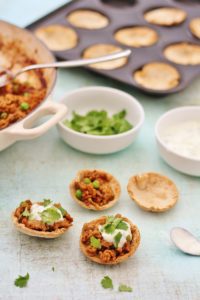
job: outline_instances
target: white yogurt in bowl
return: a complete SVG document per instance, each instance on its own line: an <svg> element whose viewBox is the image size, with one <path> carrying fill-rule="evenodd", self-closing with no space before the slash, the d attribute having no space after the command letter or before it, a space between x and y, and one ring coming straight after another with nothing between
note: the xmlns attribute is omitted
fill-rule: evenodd
<svg viewBox="0 0 200 300"><path fill-rule="evenodd" d="M187 174L196 176L200 176L200 106L187 106L174 109L169 111L160 117L155 126L155 133L158 147L161 157L171 166L179 171Z"/></svg>
<svg viewBox="0 0 200 300"><path fill-rule="evenodd" d="M178 122L177 124L170 125L166 129L162 134L162 139L163 141L169 149L181 155L195 159L199 159L200 161L200 118L199 120Z"/></svg>

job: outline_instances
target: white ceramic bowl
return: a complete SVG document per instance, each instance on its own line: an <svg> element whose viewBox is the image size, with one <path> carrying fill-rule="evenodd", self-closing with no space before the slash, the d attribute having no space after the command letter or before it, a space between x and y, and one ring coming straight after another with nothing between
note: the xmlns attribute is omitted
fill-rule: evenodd
<svg viewBox="0 0 200 300"><path fill-rule="evenodd" d="M170 149L168 147L164 142L162 136L163 131L170 125L171 126L180 122L185 121L189 121L200 120L200 106L186 106L184 107L176 108L169 111L160 117L157 122L155 126L155 134L159 152L162 158L172 167L177 170L186 174L196 176L200 176L200 160L191 158L174 152Z"/></svg>
<svg viewBox="0 0 200 300"><path fill-rule="evenodd" d="M68 108L68 111L65 119L71 119L73 110L74 111L81 114L84 114L91 110L106 110L111 115L124 109L128 112L126 118L134 127L130 130L121 134L106 136L99 136L80 133L73 130L67 127L63 124L64 119L57 124L58 131L62 139L67 143L74 148L84 152L96 154L101 154L112 153L123 149L130 145L135 139L144 121L144 112L142 107L136 99L130 95L126 93L116 89L104 87L100 87L91 87L81 88L67 94L61 102L65 104Z"/></svg>

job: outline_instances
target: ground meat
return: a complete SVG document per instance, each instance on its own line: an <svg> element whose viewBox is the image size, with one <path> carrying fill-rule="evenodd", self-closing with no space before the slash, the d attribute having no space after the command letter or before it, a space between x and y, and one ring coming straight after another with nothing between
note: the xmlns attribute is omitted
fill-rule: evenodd
<svg viewBox="0 0 200 300"><path fill-rule="evenodd" d="M96 256L96 252L98 252L95 250L97 249L91 246L87 246L87 253L91 256Z"/></svg>
<svg viewBox="0 0 200 300"><path fill-rule="evenodd" d="M80 181L76 181L75 184L75 190L76 190L80 189L82 192L82 196L80 200L82 201L88 206L92 205L98 208L98 206L103 206L107 204L114 199L114 193L112 188L109 182L110 180L109 176L106 173L95 170L93 171L87 171L84 175L84 176ZM99 184L99 188L94 188L92 182L96 181L94 180L98 180ZM87 178L88 178L90 179L91 183L87 184L83 181Z"/></svg>
<svg viewBox="0 0 200 300"><path fill-rule="evenodd" d="M68 228L72 222L73 220L70 216L70 219L68 214L68 217L66 216L63 221L58 222L54 223L52 227L53 231L58 229L61 228Z"/></svg>
<svg viewBox="0 0 200 300"><path fill-rule="evenodd" d="M14 214L16 218L17 216L18 222L23 224L28 228L39 231L44 231L51 232L56 230L60 228L66 228L70 227L72 222L73 222L73 219L68 213L64 216L62 221L57 222L53 223L55 224L49 225L41 221L35 220L29 220L28 217L26 217L22 216L22 213L26 210L28 210L29 213L31 210L32 202L29 200L25 200L27 201L22 202L18 208L17 207ZM60 203L56 203L55 205L57 208L61 207L61 204ZM41 205L42 205L42 202L37 203Z"/></svg>
<svg viewBox="0 0 200 300"><path fill-rule="evenodd" d="M28 220L26 224L24 225L27 227L34 230L41 231L47 231L47 227L46 224L41 221L35 220Z"/></svg>
<svg viewBox="0 0 200 300"><path fill-rule="evenodd" d="M114 250L103 250L105 251L100 251L99 254L100 259L105 263L109 263L107 262L114 261L116 258L116 251Z"/></svg>
<svg viewBox="0 0 200 300"><path fill-rule="evenodd" d="M92 229L88 228L90 229L86 229L83 234L82 237L82 242L89 244L90 242L90 237L94 236L96 238L101 239L102 235L101 237L101 234L97 228Z"/></svg>
<svg viewBox="0 0 200 300"><path fill-rule="evenodd" d="M44 98L46 94L46 82L44 78L42 70L34 70L25 73L21 75L4 87L0 87L0 130L19 120L23 118L39 105ZM25 66L37 63L34 60L29 58L20 44L20 41L11 41L5 40L0 34L0 65L4 68L8 70L17 70ZM22 109L21 103L26 102L28 105L28 109Z"/></svg>
<svg viewBox="0 0 200 300"><path fill-rule="evenodd" d="M99 225L102 225L106 223L106 217L103 217L99 219L85 224L83 228L81 237L81 241L84 245L89 256L97 256L103 263L107 263L115 261L119 256L122 256L130 252L131 248L132 241L127 241L122 248L115 248L113 244L104 240L101 233L98 228ZM91 246L90 242L90 238L93 236L100 240L101 245L101 249L97 249L97 248ZM114 217L118 217L121 218L122 216L118 214ZM134 235L134 231L132 228L132 235ZM126 221L127 223L127 219L123 219Z"/></svg>

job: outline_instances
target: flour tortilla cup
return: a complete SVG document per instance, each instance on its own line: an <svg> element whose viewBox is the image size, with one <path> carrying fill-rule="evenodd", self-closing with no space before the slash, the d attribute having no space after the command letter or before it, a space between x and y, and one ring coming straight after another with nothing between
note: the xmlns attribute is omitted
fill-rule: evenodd
<svg viewBox="0 0 200 300"><path fill-rule="evenodd" d="M168 210L174 206L178 200L179 194L176 185L169 178L158 173L153 173L149 172L151 173L146 173L139 175L132 176L129 180L127 188L130 197L143 209L147 211L156 212L163 212Z"/></svg>
<svg viewBox="0 0 200 300"><path fill-rule="evenodd" d="M186 12L183 10L178 8L168 7L162 7L160 8L156 8L146 12L144 15L144 19L148 22L152 24L163 26L171 26L180 24L185 21L185 20L187 16Z"/></svg>
<svg viewBox="0 0 200 300"><path fill-rule="evenodd" d="M87 206L84 202L80 200L76 197L75 182L80 180L86 176L84 176L88 171L92 171L94 170L83 169L85 170L80 170L77 174L75 179L71 182L69 187L72 198L81 206L85 208L90 210L94 210L98 211L107 209L115 205L116 203L119 199L121 191L120 183L118 181L114 176L109 173L102 170L96 170L96 171L107 174L108 178L109 178L109 182L111 186L114 193L114 199L108 202L106 205L100 206L97 203L95 206L91 204L91 206Z"/></svg>
<svg viewBox="0 0 200 300"><path fill-rule="evenodd" d="M189 28L192 33L196 38L200 39L200 17L198 18L196 18L192 20L191 21L189 25Z"/></svg>
<svg viewBox="0 0 200 300"><path fill-rule="evenodd" d="M146 88L154 90L169 90L179 85L180 79L180 75L177 69L169 64L157 61L159 62L154 61L144 65L141 69L135 71L133 75L134 80L140 85Z"/></svg>
<svg viewBox="0 0 200 300"><path fill-rule="evenodd" d="M55 51L59 51L71 49L75 47L78 43L78 37L76 33L73 29L66 26L61 25L57 24L54 24L36 29L35 34L42 42L46 44L47 47L51 50Z"/></svg>
<svg viewBox="0 0 200 300"><path fill-rule="evenodd" d="M120 29L114 34L114 38L120 43L129 46L138 48L141 47L146 47L150 46L154 44L158 41L158 35L156 31L146 26L135 26L131 27L128 27Z"/></svg>
<svg viewBox="0 0 200 300"><path fill-rule="evenodd" d="M99 29L106 27L109 23L109 21L107 17L100 13L99 12L87 9L79 9L81 10L76 10L71 12L67 17L68 22L74 26L80 28L92 30Z"/></svg>
<svg viewBox="0 0 200 300"><path fill-rule="evenodd" d="M200 64L200 45L190 43L182 42L183 43L178 43L167 46L164 50L164 54L167 59L175 63L183 65L196 65Z"/></svg>
<svg viewBox="0 0 200 300"><path fill-rule="evenodd" d="M131 244L131 248L130 252L125 254L122 256L117 257L115 261L107 262L109 263L102 262L100 258L96 256L90 256L86 250L86 247L82 241L81 239L84 231L85 223L83 226L80 238L80 248L84 255L91 260L99 264L108 265L115 265L123 262L126 260L135 253L140 243L140 233L138 227L135 225L128 219L124 217L122 217L124 221L125 221L130 224L131 229L133 236L133 238ZM90 222L88 223L93 224L94 224L99 221L100 221L106 217L104 216L102 217L97 219Z"/></svg>
<svg viewBox="0 0 200 300"><path fill-rule="evenodd" d="M70 223L68 228L59 228L54 231L50 232L41 231L37 230L31 229L27 227L23 224L18 222L18 218L15 215L15 211L14 211L11 216L11 217L13 224L18 231L20 231L20 232L30 236L43 238L50 239L56 238L60 236L66 232L72 225L72 222L71 225ZM41 203L39 202L38 202L36 203Z"/></svg>
<svg viewBox="0 0 200 300"><path fill-rule="evenodd" d="M82 57L82 58L87 59L91 58L95 58L106 55L118 52L122 50L122 48L111 44L95 44L91 46L90 46L84 50ZM123 58L121 58L106 62L92 64L89 66L96 69L100 69L109 70L116 69L124 66L128 61L129 60L125 57Z"/></svg>

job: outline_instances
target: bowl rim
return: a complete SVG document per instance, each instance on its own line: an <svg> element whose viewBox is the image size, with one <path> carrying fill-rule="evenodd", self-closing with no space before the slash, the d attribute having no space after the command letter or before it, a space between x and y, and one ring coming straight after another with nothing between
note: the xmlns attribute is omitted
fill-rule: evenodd
<svg viewBox="0 0 200 300"><path fill-rule="evenodd" d="M145 115L143 107L135 97L123 91L113 88L101 86L94 86L90 87L85 87L76 89L68 93L62 98L60 102L66 105L65 101L66 97L70 96L77 93L87 91L105 91L109 93L110 92L119 94L124 97L127 97L132 100L140 115L140 119L138 123L131 129L125 132L114 135L103 135L105 136L87 134L81 133L72 129L71 129L63 124L64 119L65 121L66 115L62 120L58 122L57 126L63 128L61 129L65 131L75 135L76 136L82 137L90 139L101 140L116 139L118 138L127 136L134 132L138 131L142 125L145 119Z"/></svg>
<svg viewBox="0 0 200 300"><path fill-rule="evenodd" d="M180 154L170 149L163 141L160 134L159 133L159 127L163 120L165 118L172 114L172 113L181 112L192 110L199 110L199 115L200 113L200 106L184 106L180 107L177 107L169 110L160 116L158 120L156 122L154 129L155 136L157 141L166 151L175 156L182 159L187 160L191 162L200 163L200 159L196 159L191 157L185 156L187 155Z"/></svg>

